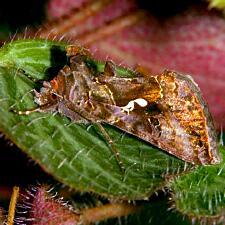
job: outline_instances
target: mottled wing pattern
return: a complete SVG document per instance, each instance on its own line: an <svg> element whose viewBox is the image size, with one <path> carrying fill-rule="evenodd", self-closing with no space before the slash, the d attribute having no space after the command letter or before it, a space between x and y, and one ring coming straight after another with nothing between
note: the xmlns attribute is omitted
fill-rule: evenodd
<svg viewBox="0 0 225 225"><path fill-rule="evenodd" d="M198 88L190 76L180 75L174 72L166 71L156 77L156 78L161 88L162 97L153 103L149 104L147 108L136 107L128 113L123 111L121 108L116 105L110 105L99 102L97 104L109 112L108 115L112 115L105 121L156 146L188 162L199 164L211 164L218 163L220 159L217 149L217 144L216 135L211 116Z"/></svg>
<svg viewBox="0 0 225 225"><path fill-rule="evenodd" d="M134 135L188 162L196 164L214 164L220 161L218 150L215 130L211 116L205 103L197 86L190 76L181 75L170 71L166 71L156 76L151 76L139 73L134 77L130 78L119 77L116 73L115 65L111 62L106 62L104 72L100 73L91 69L85 62L90 57L74 45L67 48L67 54L70 58L70 64L64 67L52 81L44 83L44 87L39 94L37 91L35 101L39 104L39 108L19 113L22 114L28 114L37 111L41 112L48 111L57 111L77 122L82 122L107 123L117 127L126 132Z"/></svg>
<svg viewBox="0 0 225 225"><path fill-rule="evenodd" d="M159 101L158 106L164 115L164 126L162 122L161 129L164 130L168 126L172 127L173 133L169 132L169 134L162 132L162 138L168 138L169 141L161 148L168 148L171 153L187 161L204 164L212 164L220 162L218 150L216 134L211 115L206 104L203 99L198 87L190 76L181 75L174 72L166 71L164 73L158 76L158 80L163 91L163 98ZM170 146L174 144L174 148Z"/></svg>

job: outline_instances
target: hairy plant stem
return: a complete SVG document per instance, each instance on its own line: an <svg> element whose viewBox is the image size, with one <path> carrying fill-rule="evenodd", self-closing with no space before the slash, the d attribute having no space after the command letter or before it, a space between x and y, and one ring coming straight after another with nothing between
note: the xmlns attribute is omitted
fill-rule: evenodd
<svg viewBox="0 0 225 225"><path fill-rule="evenodd" d="M96 207L89 209L85 209L82 214L81 216L81 220L82 224L86 224L95 223L95 222L104 220L112 218L116 218L129 215L130 214L134 213L141 209L141 206L137 206L126 203L110 203L112 204L107 204L102 206Z"/></svg>

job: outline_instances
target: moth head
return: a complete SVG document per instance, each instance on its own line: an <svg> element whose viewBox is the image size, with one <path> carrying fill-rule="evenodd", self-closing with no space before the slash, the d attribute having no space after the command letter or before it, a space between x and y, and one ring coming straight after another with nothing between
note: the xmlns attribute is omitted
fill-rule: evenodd
<svg viewBox="0 0 225 225"><path fill-rule="evenodd" d="M57 103L61 97L62 96L58 95L55 89L56 87L52 81L50 82L43 81L43 86L40 90L40 92L35 91L35 100L34 100L37 104L41 106L46 105L53 105Z"/></svg>

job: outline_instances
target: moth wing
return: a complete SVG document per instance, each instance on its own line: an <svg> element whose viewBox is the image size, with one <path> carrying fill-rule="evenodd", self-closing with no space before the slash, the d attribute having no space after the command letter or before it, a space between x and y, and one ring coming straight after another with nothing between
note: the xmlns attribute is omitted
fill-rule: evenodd
<svg viewBox="0 0 225 225"><path fill-rule="evenodd" d="M110 105L104 104L107 110L111 111L113 115L112 118L108 118L105 122L106 122L124 131L150 143L155 146L164 150L171 154L188 162L197 162L196 156L193 148L190 148L191 144L191 140L189 135L185 134L186 138L179 128L180 133L176 133L177 125L176 125L165 120L165 116L169 116L170 115L163 114L156 116L149 116L143 111L134 110L128 114L122 111L120 107L114 105Z"/></svg>
<svg viewBox="0 0 225 225"><path fill-rule="evenodd" d="M212 118L197 86L194 82L191 77L180 75L176 73L168 71L166 71L162 74L157 76L157 80L158 80L162 89L163 97L152 103L147 109L141 108L134 109L128 113L123 111L122 107L114 105L106 104L99 102L97 104L108 113L103 121L115 126L148 142L156 146L181 159L194 164L214 164L221 161L218 151L215 129L213 123Z"/></svg>

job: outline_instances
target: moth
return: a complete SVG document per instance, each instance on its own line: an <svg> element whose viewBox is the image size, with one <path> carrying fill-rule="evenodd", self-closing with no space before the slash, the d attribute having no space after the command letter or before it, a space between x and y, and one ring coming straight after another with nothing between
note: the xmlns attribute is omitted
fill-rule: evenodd
<svg viewBox="0 0 225 225"><path fill-rule="evenodd" d="M99 72L91 66L91 57L89 53L75 46L68 46L66 50L69 61L50 82L44 81L40 92L35 91L35 101L40 107L30 110L17 112L20 114L29 114L33 112L57 112L70 118L72 121L84 123L88 122L97 124L110 144L113 144L107 133L101 125L105 123L112 125L149 143L160 148L177 157L187 162L205 165L219 163L221 160L218 152L217 139L212 117L197 85L190 76L182 75L172 71L167 70L160 74L154 76L139 72L136 72L133 77L120 77L117 73L116 67L110 60L105 63L103 72ZM121 168L124 166L119 157L119 153L112 146L112 149Z"/></svg>

